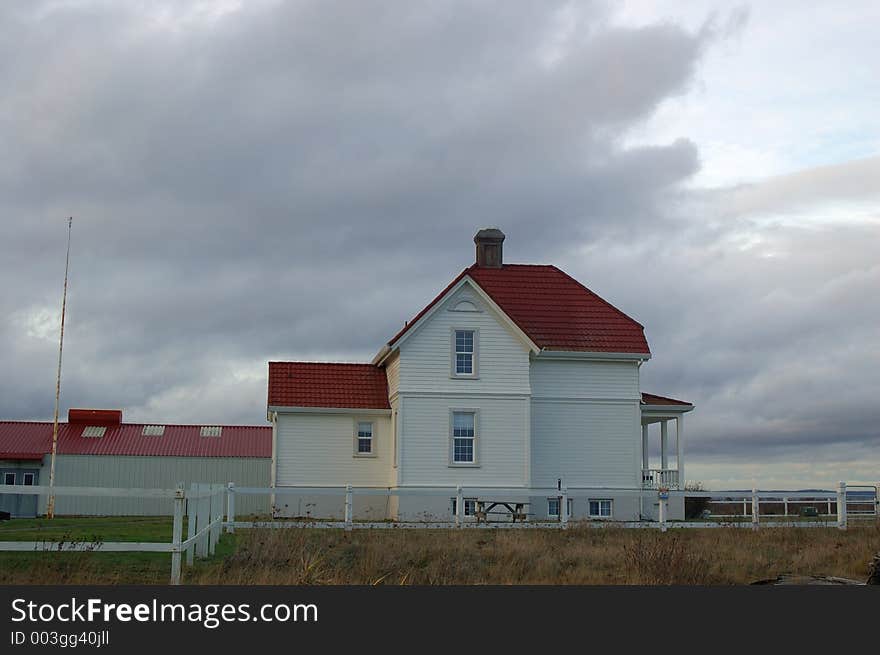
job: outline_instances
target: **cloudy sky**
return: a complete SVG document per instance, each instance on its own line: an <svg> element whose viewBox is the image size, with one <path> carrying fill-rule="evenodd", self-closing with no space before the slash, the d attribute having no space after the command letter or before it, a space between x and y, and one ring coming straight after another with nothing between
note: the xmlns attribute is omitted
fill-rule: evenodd
<svg viewBox="0 0 880 655"><path fill-rule="evenodd" d="M67 215L75 217L61 406L123 407L128 420L263 423L267 359L365 360L473 257L472 235L479 226L497 225L507 233L506 260L556 264L645 324L654 357L643 369L643 390L692 400L698 407L688 420L688 478L713 486L797 486L880 480L880 263L880 77L879 5L875 2L483 2L182 1L154 2L55 0L0 5L0 418L48 419L52 413Z"/></svg>

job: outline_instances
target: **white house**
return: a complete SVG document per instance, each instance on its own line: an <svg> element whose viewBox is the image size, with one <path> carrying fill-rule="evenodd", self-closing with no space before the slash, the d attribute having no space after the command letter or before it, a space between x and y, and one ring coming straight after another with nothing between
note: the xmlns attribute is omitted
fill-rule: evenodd
<svg viewBox="0 0 880 655"><path fill-rule="evenodd" d="M269 362L268 417L273 427L272 486L358 486L406 489L433 487L479 489L477 496L464 500L465 512L471 514L475 500L519 500L534 519L559 515L558 486L568 488L570 517L633 520L656 516L657 487L679 488L684 482L683 415L693 409L693 404L640 392L640 368L651 357L643 326L554 266L503 263L503 232L486 228L475 235L476 262L462 272L381 349L370 364ZM354 513L359 518L450 518L455 503L451 495L421 496L403 494L396 496L363 496L355 498ZM340 516L343 498L303 495L277 495L276 514L284 516ZM649 427L659 422L660 460L652 466ZM683 499L672 496L669 518L683 516Z"/></svg>

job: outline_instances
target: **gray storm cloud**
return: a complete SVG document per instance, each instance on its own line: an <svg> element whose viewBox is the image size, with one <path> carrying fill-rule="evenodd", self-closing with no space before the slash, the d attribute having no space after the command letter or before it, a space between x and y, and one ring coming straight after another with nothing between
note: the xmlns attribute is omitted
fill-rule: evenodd
<svg viewBox="0 0 880 655"><path fill-rule="evenodd" d="M472 259L471 236L480 225L500 225L509 236L505 255L512 261L556 263L645 324L656 359L644 366L645 388L697 402L689 453L742 455L840 443L880 446L871 399L878 397L877 305L864 300L880 288L874 254L877 224L808 229L756 224L748 216L797 190L797 178L744 189L696 192L683 186L699 169L699 149L685 134L670 143L624 148L621 139L665 101L691 89L701 57L728 30L689 31L665 22L630 29L614 24L606 4L485 2L249 3L206 19L197 4L37 3L0 8L0 98L0 214L4 289L0 299L0 417L41 419L51 415L66 215L74 215L74 250L62 405L125 407L129 417L259 423L264 417L265 363L268 358L365 359ZM844 174L830 177L829 185L846 188ZM856 170L863 177L873 170L868 162Z"/></svg>

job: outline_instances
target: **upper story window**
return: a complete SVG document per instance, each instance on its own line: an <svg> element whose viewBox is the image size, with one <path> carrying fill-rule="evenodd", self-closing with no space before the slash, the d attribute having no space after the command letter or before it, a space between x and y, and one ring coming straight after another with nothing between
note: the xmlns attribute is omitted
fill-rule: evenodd
<svg viewBox="0 0 880 655"><path fill-rule="evenodd" d="M453 332L453 352L452 371L453 377L467 377L474 378L477 374L477 357L478 335L477 330L469 329L455 329Z"/></svg>
<svg viewBox="0 0 880 655"><path fill-rule="evenodd" d="M374 448L374 424L370 421L356 421L355 432L355 456L371 456L375 455Z"/></svg>

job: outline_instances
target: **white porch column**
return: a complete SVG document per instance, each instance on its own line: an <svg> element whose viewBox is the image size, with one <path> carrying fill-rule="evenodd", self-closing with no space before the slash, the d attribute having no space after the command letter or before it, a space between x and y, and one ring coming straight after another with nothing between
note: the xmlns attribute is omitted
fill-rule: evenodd
<svg viewBox="0 0 880 655"><path fill-rule="evenodd" d="M648 425L642 425L642 469L646 471L649 467L648 444Z"/></svg>
<svg viewBox="0 0 880 655"><path fill-rule="evenodd" d="M668 469L668 455L667 451L668 437L668 420L663 419L661 423L661 469L665 471Z"/></svg>
<svg viewBox="0 0 880 655"><path fill-rule="evenodd" d="M676 452L679 488L684 490L685 486L684 468L683 455L683 437L684 433L683 426L683 415L676 416L676 440L677 454Z"/></svg>

